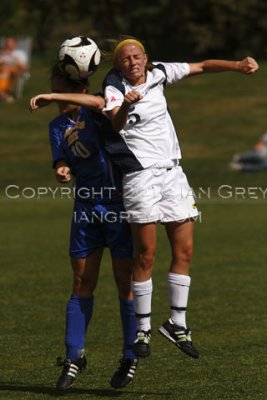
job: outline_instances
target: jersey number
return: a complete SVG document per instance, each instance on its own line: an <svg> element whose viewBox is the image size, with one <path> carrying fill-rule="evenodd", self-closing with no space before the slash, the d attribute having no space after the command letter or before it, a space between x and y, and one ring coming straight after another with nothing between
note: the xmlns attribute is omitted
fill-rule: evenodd
<svg viewBox="0 0 267 400"><path fill-rule="evenodd" d="M71 148L72 151L76 157L83 158L88 158L90 155L91 154L85 146L79 141L75 141L77 142L74 142Z"/></svg>
<svg viewBox="0 0 267 400"><path fill-rule="evenodd" d="M135 109L135 107L136 106L132 105L129 110L128 118L127 123L127 124L131 126L134 125L140 121L141 119L139 115L133 112Z"/></svg>

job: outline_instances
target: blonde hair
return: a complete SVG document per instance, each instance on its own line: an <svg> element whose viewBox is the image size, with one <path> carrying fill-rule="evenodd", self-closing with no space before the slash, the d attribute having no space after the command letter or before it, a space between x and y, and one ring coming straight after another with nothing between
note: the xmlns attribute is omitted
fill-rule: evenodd
<svg viewBox="0 0 267 400"><path fill-rule="evenodd" d="M117 54L121 47L122 47L127 44L133 44L137 45L141 48L144 53L146 53L145 49L142 43L138 40L134 38L127 38L119 41L115 46L113 50L113 58L115 58Z"/></svg>
<svg viewBox="0 0 267 400"><path fill-rule="evenodd" d="M115 59L119 49L125 44L131 43L139 45L143 52L148 56L144 46L140 40L132 36L126 35L120 35L118 39L117 40L113 39L110 39L106 41L106 45L110 48L111 46L111 50L107 51L102 50L101 53L102 59L106 60L107 61L112 61L116 69L115 63ZM154 68L153 67L152 63L148 61L146 65L146 70L151 70Z"/></svg>
<svg viewBox="0 0 267 400"><path fill-rule="evenodd" d="M145 50L144 46L140 40L132 36L126 35L121 35L116 39L107 39L102 42L102 44L101 55L104 60L114 61L115 56L119 49L125 44L130 43L134 43L140 46L143 51L145 52Z"/></svg>

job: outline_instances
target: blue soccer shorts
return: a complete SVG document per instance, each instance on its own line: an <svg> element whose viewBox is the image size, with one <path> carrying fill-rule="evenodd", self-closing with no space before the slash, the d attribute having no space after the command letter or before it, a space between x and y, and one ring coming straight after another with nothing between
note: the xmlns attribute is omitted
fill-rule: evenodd
<svg viewBox="0 0 267 400"><path fill-rule="evenodd" d="M72 258L85 258L92 254L97 249L105 247L109 248L110 252L112 258L117 259L133 258L133 248L130 227L126 219L126 213L123 207L122 203L118 204L110 204L106 205L100 204L94 205L87 203L75 202L73 212L70 236L70 246L69 253Z"/></svg>

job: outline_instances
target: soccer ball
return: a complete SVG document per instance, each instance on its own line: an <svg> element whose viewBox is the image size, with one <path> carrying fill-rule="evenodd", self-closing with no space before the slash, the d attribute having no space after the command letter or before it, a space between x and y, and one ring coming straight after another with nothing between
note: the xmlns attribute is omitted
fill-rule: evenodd
<svg viewBox="0 0 267 400"><path fill-rule="evenodd" d="M70 79L77 80L86 79L95 72L100 62L100 57L101 57L99 48L93 40L87 37L83 36L76 36L78 37L73 37L66 40L61 44L58 54L58 58L60 66L62 69Z"/></svg>

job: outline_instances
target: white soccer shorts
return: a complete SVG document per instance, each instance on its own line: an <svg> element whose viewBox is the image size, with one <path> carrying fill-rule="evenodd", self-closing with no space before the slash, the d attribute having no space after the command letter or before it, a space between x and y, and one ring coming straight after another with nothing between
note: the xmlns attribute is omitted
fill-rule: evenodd
<svg viewBox="0 0 267 400"><path fill-rule="evenodd" d="M125 208L128 214L128 221L134 223L141 223L160 222L165 223L175 221L181 222L191 218L197 218L198 212L193 194L181 166L178 165L170 169L164 168L150 168L125 174L123 181L124 192L123 195Z"/></svg>

